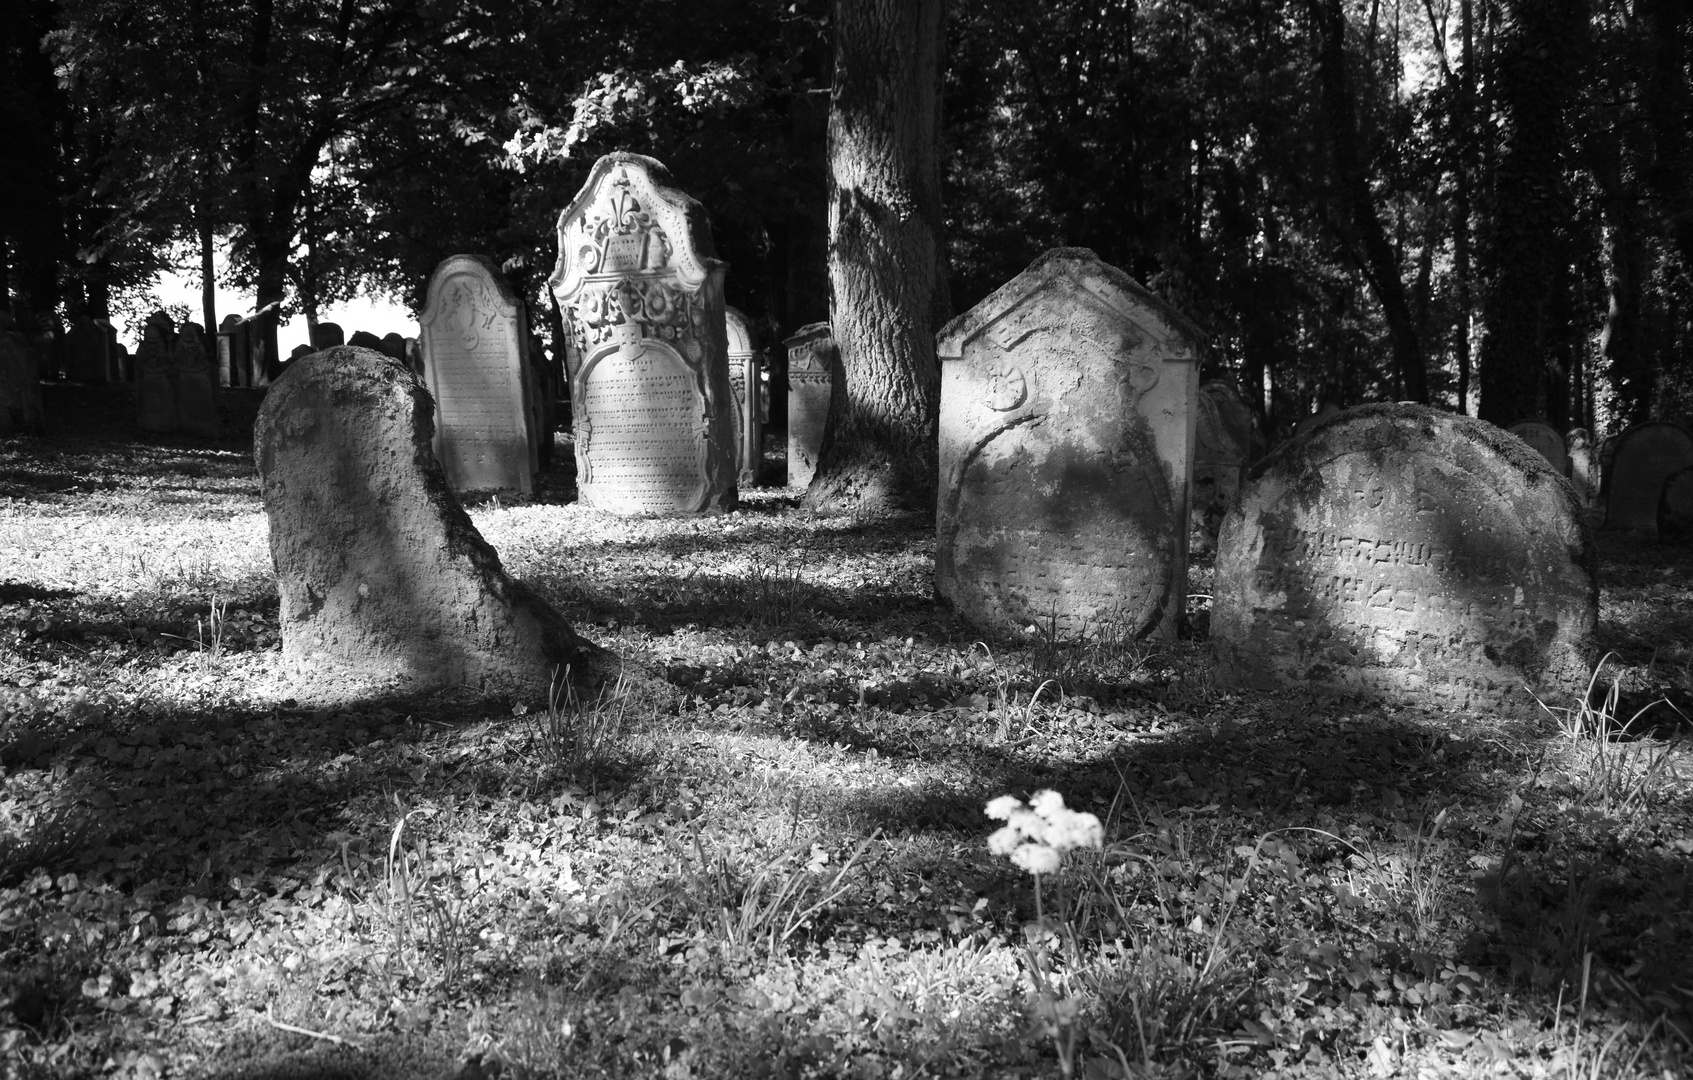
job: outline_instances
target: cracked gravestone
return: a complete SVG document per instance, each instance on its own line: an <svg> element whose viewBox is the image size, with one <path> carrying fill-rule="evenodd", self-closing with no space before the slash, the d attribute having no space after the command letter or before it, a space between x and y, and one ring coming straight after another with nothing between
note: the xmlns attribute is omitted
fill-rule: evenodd
<svg viewBox="0 0 1693 1080"><path fill-rule="evenodd" d="M1354 408L1272 454L1254 469L1219 534L1211 628L1218 686L1328 688L1373 701L1525 716L1540 712L1534 694L1554 706L1571 706L1588 682L1597 618L1596 556L1593 538L1569 485L1542 456L1489 423L1403 403Z"/></svg>

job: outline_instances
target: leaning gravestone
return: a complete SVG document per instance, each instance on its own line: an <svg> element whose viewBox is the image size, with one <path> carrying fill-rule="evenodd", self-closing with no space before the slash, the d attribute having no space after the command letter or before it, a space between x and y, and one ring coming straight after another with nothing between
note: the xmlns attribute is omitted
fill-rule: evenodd
<svg viewBox="0 0 1693 1080"><path fill-rule="evenodd" d="M1015 633L1033 624L1070 638L1109 631L1133 638L1173 639L1185 606L1187 536L1201 334L1168 305L1087 249L1056 249L1043 254L1024 272L942 329L936 340L942 367L936 553L936 591L974 624Z"/></svg>
<svg viewBox="0 0 1693 1080"><path fill-rule="evenodd" d="M839 361L831 326L827 321L806 325L783 342L788 358L787 372L788 394L787 423L787 485L793 487L807 487L813 478L829 413L835 370Z"/></svg>
<svg viewBox="0 0 1693 1080"><path fill-rule="evenodd" d="M136 359L137 375L136 382L137 424L141 429L157 433L168 433L176 430L178 423L176 395L172 373L175 331L173 326L167 333L168 316L163 322L151 317L147 320L143 338Z"/></svg>
<svg viewBox="0 0 1693 1080"><path fill-rule="evenodd" d="M1645 531L1657 528L1657 511L1665 480L1672 474L1693 464L1693 435L1680 425L1663 422L1649 422L1629 428L1618 439L1606 484L1606 512L1605 527Z"/></svg>
<svg viewBox="0 0 1693 1080"><path fill-rule="evenodd" d="M747 486L755 485L762 456L762 428L759 404L761 357L756 345L752 325L738 309L726 306L725 312L730 384L736 408L732 412L739 485Z"/></svg>
<svg viewBox="0 0 1693 1080"><path fill-rule="evenodd" d="M543 695L568 666L576 677L601 666L606 654L579 638L558 614L527 589L506 576L497 557L455 499L432 449L431 398L407 368L371 351L339 346L299 359L266 396L255 425L255 446L280 597L283 663L293 696L332 699L367 693L463 685L485 691Z"/></svg>
<svg viewBox="0 0 1693 1080"><path fill-rule="evenodd" d="M66 337L67 377L74 382L98 383L107 381L109 370L108 348L109 338L105 329L88 316L82 316L75 321Z"/></svg>
<svg viewBox="0 0 1693 1080"><path fill-rule="evenodd" d="M579 499L584 505L623 514L712 512L729 509L735 501L736 468L722 288L727 266L715 257L709 225L701 205L673 186L667 169L655 159L620 151L598 159L577 197L558 217L559 259L549 282L569 327Z"/></svg>
<svg viewBox="0 0 1693 1080"><path fill-rule="evenodd" d="M1276 452L1254 469L1220 534L1211 628L1219 687L1334 689L1374 701L1525 716L1539 711L1534 694L1551 705L1568 706L1587 686L1597 619L1596 548L1570 488L1545 459L1489 423L1413 404L1360 406Z"/></svg>
<svg viewBox="0 0 1693 1080"><path fill-rule="evenodd" d="M214 374L203 331L197 323L187 321L178 333L172 358L173 370L171 374L175 392L177 429L190 434L215 439L222 433L217 411Z"/></svg>
<svg viewBox="0 0 1693 1080"><path fill-rule="evenodd" d="M1693 465L1672 474L1665 480L1658 510L1658 533L1660 542L1682 546L1693 546Z"/></svg>
<svg viewBox="0 0 1693 1080"><path fill-rule="evenodd" d="M1236 494L1245 471L1254 458L1255 415L1233 379L1217 379L1202 383L1198 393L1193 475L1193 513L1197 528L1213 539L1224 512Z"/></svg>
<svg viewBox="0 0 1693 1080"><path fill-rule="evenodd" d="M489 261L474 255L454 255L439 264L430 279L427 303L421 319L421 340L425 358L425 376L437 408L435 447L451 487L460 492L533 494L537 452L536 433L530 421L531 390L526 371L526 325L523 304Z"/></svg>
<svg viewBox="0 0 1693 1080"><path fill-rule="evenodd" d="M1568 433L1567 446L1569 461L1568 477L1580 503L1584 510L1591 511L1599 505L1600 488L1598 460L1593 447L1590 433L1584 428L1575 428Z"/></svg>
<svg viewBox="0 0 1693 1080"><path fill-rule="evenodd" d="M1569 459L1565 440L1553 427L1541 421L1528 420L1511 425L1508 430L1542 455L1560 475L1569 476Z"/></svg>

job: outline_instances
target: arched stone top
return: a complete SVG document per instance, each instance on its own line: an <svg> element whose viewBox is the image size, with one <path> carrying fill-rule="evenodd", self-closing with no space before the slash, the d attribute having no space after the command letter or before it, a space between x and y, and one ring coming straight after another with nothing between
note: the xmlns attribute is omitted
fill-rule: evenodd
<svg viewBox="0 0 1693 1080"><path fill-rule="evenodd" d="M476 308L495 312L504 318L513 318L521 307L521 299L511 288L492 260L476 254L457 254L439 263L430 279L424 311L420 320L422 326L434 328L436 321L446 313L465 309L466 305L447 303L450 291L463 290L475 301Z"/></svg>
<svg viewBox="0 0 1693 1080"><path fill-rule="evenodd" d="M716 256L707 216L702 205L673 185L669 171L660 161L643 155L619 151L600 157L572 203L560 213L557 224L558 259L549 283L562 306L590 280L642 276L671 277L688 290L700 288L714 270L727 268Z"/></svg>
<svg viewBox="0 0 1693 1080"><path fill-rule="evenodd" d="M754 335L752 325L743 313L731 306L725 306L725 319L727 338L727 355L732 359L750 356L756 351Z"/></svg>

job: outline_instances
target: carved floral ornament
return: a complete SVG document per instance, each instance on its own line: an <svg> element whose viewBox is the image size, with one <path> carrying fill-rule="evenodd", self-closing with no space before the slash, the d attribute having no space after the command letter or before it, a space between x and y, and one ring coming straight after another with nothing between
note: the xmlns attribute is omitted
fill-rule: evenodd
<svg viewBox="0 0 1693 1080"><path fill-rule="evenodd" d="M504 294L489 266L474 256L456 256L440 264L432 278L423 321L424 326L449 336L465 351L473 351L478 347L485 332L494 331L497 321L514 319L518 309L516 300Z"/></svg>

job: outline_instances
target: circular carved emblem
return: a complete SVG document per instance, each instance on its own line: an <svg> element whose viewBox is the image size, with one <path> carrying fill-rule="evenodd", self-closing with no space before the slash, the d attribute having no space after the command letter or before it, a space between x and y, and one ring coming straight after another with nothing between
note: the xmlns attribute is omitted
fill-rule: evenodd
<svg viewBox="0 0 1693 1080"><path fill-rule="evenodd" d="M1003 364L988 374L985 404L992 410L1002 412L1017 408L1025 401L1028 395L1027 381L1021 369L1012 364Z"/></svg>

